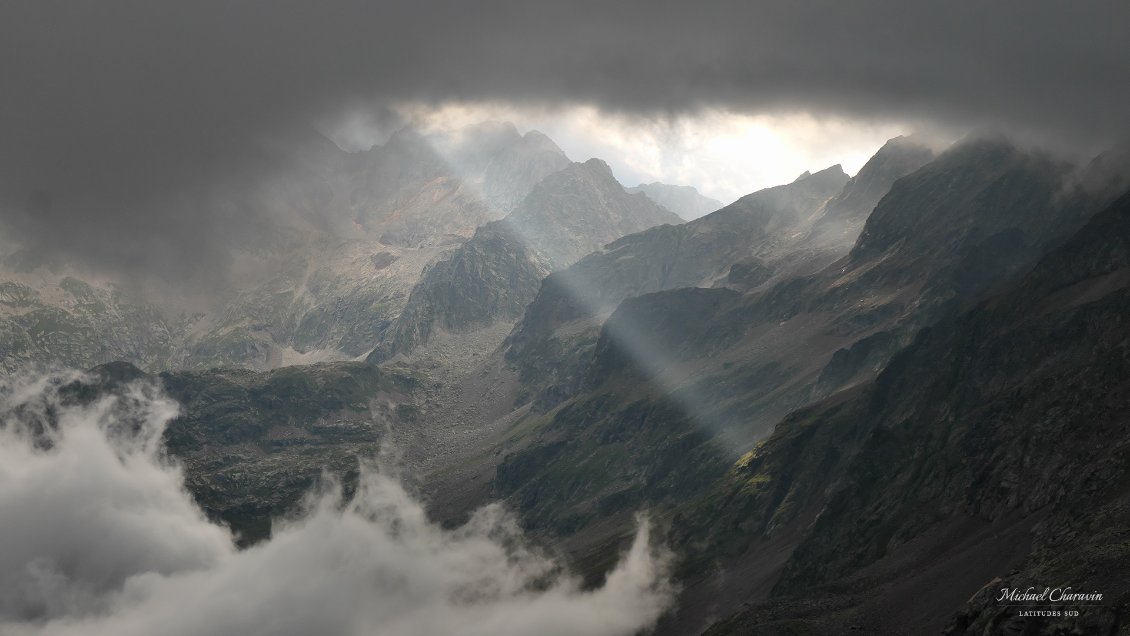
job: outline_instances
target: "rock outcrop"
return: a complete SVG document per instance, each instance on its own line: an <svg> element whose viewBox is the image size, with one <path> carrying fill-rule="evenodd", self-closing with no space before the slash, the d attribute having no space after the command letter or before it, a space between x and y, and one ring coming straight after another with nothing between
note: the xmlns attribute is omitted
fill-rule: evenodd
<svg viewBox="0 0 1130 636"><path fill-rule="evenodd" d="M437 328L460 333L497 322L514 323L537 293L542 278L551 271L564 267L618 237L657 225L680 222L677 217L640 194L628 194L614 178L607 164L595 158L584 163L577 163L544 179L511 214L501 221L483 226L447 259L437 263L422 276L388 336L372 353L370 360L383 360L426 343Z"/></svg>

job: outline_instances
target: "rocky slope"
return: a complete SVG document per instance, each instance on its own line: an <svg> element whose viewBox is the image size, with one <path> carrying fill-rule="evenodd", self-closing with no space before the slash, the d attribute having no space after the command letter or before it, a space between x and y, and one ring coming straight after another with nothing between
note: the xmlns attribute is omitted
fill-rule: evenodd
<svg viewBox="0 0 1130 636"><path fill-rule="evenodd" d="M1130 531L1126 475L1130 473L1125 407L1130 395L1125 317L1130 303L1130 200L1128 194L1102 213L1005 292L921 334L873 381L852 394L823 403L784 421L770 439L734 468L727 493L713 504L722 527L742 527L755 552L807 510L821 510L819 517L788 540L792 552L773 575L772 593L754 607L716 627L711 633L847 633L850 624L867 633L925 633L947 627L950 634L1118 634L1130 607L1130 587L1125 579ZM998 601L1000 588L1069 587L1078 592L1102 592L1102 602L1047 604L1059 616L1024 616L1016 605ZM819 613L798 599L822 603L830 612ZM932 600L925 591L940 590Z"/></svg>
<svg viewBox="0 0 1130 636"><path fill-rule="evenodd" d="M851 242L857 238L869 214L888 191L896 180L917 170L932 160L935 153L930 147L910 137L899 136L886 142L848 182L842 191L826 204L821 215L813 224L803 243L817 246L842 244L845 240Z"/></svg>
<svg viewBox="0 0 1130 636"><path fill-rule="evenodd" d="M208 516L229 525L245 545L268 537L272 520L293 512L309 491L327 476L342 480L347 490L355 484L360 461L377 458L385 434L394 426L410 426L418 416L413 396L418 379L361 363L336 363L283 368L267 372L239 370L182 371L148 375L128 363L118 362L93 368L87 381L78 382L68 390L73 399L89 400L107 392L119 391L130 381L154 382L181 405L181 414L167 426L164 442L169 453L183 464L187 488Z"/></svg>
<svg viewBox="0 0 1130 636"><path fill-rule="evenodd" d="M278 167L280 176L269 183L250 183L234 204L266 208L276 223L257 232L253 241L233 248L232 284L207 305L187 316L163 300L141 300L106 282L90 282L73 275L54 274L48 264L15 262L4 265L1 277L11 288L10 300L0 308L0 364L8 368L43 362L83 368L111 360L126 360L150 370L231 366L261 369L296 363L355 358L369 352L404 308L426 265L454 249L481 225L506 215L546 176L571 164L553 142L536 131L521 136L510 124L474 126L456 133L426 137L409 129L398 131L388 142L361 153L347 153L313 131L289 131L262 142L263 161Z"/></svg>
<svg viewBox="0 0 1130 636"><path fill-rule="evenodd" d="M408 303L383 343L372 353L372 360L383 360L426 343L434 331L465 332L498 322L514 322L537 293L541 280L548 272L567 266L588 253L621 236L658 225L679 222L678 218L642 195L626 193L604 162L595 159L575 164L541 181L519 206L502 221L485 225L446 259L429 268L412 291Z"/></svg>
<svg viewBox="0 0 1130 636"><path fill-rule="evenodd" d="M541 282L546 273L607 233L662 218L643 196L626 194L598 161L572 165L546 178L505 219L481 224L470 238L337 238L288 255L287 265L232 300L224 314L170 321L111 286L25 272L0 285L0 303L13 365L47 355L80 366L114 355L147 367L231 362L263 367L323 355L358 356L380 339L405 345L372 353L382 363L336 362L271 370L188 370L151 375L127 363L101 366L73 391L79 400L139 378L159 383L184 409L167 431L167 450L185 464L188 487L210 516L232 525L247 544L269 535L271 518L287 514L326 472L351 485L361 458L374 457L394 433L407 443L405 455L425 481L433 515L449 522L489 498L504 498L532 533L568 553L588 581L597 581L619 554L636 511L647 508L679 558L680 605L657 633L774 634L902 633L1007 634L1120 633L1130 609L1130 587L1125 582L1130 492L1124 415L1130 394L1125 316L1130 308L1130 194L1109 205L1109 189L1123 182L1104 160L1083 171L996 138L963 141L937 157L906 140L893 140L852 180L832 169L753 195L692 223L656 227L617 240ZM995 600L1000 587L1063 586L1104 593L1104 601L1072 617L1029 617ZM429 367L393 355L443 335L493 332L521 317L502 351L460 366L441 356ZM477 190L497 158L494 145L543 143L501 126L473 129L450 163Z"/></svg>
<svg viewBox="0 0 1130 636"><path fill-rule="evenodd" d="M549 276L505 344L507 360L518 368L530 387L576 382L579 356L591 351L604 319L622 300L647 293L688 286L707 286L731 280L731 274L745 286L756 287L775 275L774 264L792 255L790 238L804 222L817 214L822 205L842 188L848 177L837 166L786 185L759 191L705 217L680 225L658 227L622 238L589 255L570 268Z"/></svg>
<svg viewBox="0 0 1130 636"><path fill-rule="evenodd" d="M622 502L666 508L686 499L691 491L706 492L738 454L766 436L786 413L868 380L921 328L956 315L993 287L1024 271L1044 252L1075 230L1095 202L1064 192L1071 167L996 139L962 142L917 171L897 181L875 209L851 253L815 274L794 278L749 294L727 289L679 289L641 296L622 303L603 327L598 342L582 360L575 385L555 385L527 397L534 403L523 415L527 444L504 457L497 471L496 492L516 503L532 527L565 534L580 557L598 565L614 553L615 539L624 528L610 521ZM622 451L608 457L610 440Z"/></svg>
<svg viewBox="0 0 1130 636"><path fill-rule="evenodd" d="M180 337L192 319L186 316L169 317L159 308L143 301L112 284L98 281L91 283L69 275L55 275L48 272L19 273L7 271L0 283L0 367L8 373L25 366L42 364L85 368L109 360L123 360L147 367L163 368L173 360Z"/></svg>
<svg viewBox="0 0 1130 636"><path fill-rule="evenodd" d="M626 189L632 193L640 192L644 194L656 203L689 221L698 218L723 207L723 203L717 200L700 194L697 189L692 186L683 186L667 184L659 182L653 182Z"/></svg>
<svg viewBox="0 0 1130 636"><path fill-rule="evenodd" d="M621 237L659 225L682 223L677 216L655 204L644 195L628 193L616 180L607 164L597 158L577 163L548 177L537 185L519 207L505 219L531 248L543 255L555 270L567 267L584 256Z"/></svg>
<svg viewBox="0 0 1130 636"><path fill-rule="evenodd" d="M812 271L846 254L869 212L896 179L924 165L932 153L918 144L899 138L890 141L850 180L836 167L799 178L795 182L753 193L717 212L680 226L658 228L623 238L564 271L550 276L507 342L507 359L519 368L527 384L541 387L576 383L579 357L592 350L604 319L625 298L682 287L722 285L743 291L764 287L798 272Z"/></svg>
<svg viewBox="0 0 1130 636"><path fill-rule="evenodd" d="M275 274L239 295L195 329L184 350L184 366L203 367L225 364L261 368L326 359L354 358L366 354L383 339L393 320L405 310L410 293L429 264L458 247L463 237L471 237L478 226L504 216L545 177L569 165L569 161L550 139L534 131L521 136L511 124L480 124L446 135L427 137L408 129L397 132L387 143L342 161L343 166L325 176L334 194L327 206L348 200L348 213L360 238L315 241L292 248L262 267Z"/></svg>
<svg viewBox="0 0 1130 636"><path fill-rule="evenodd" d="M455 333L467 332L486 327L497 321L513 322L521 316L526 304L537 292L542 280L551 271L548 262L525 242L506 221L486 224L469 240L444 259L433 264L414 287L406 305L394 322L388 334L368 357L372 361L383 361L399 353L404 353L429 342L438 330Z"/></svg>
<svg viewBox="0 0 1130 636"><path fill-rule="evenodd" d="M386 333L392 320L403 310L413 286L429 263L456 248L453 244L416 248L394 247L373 240L325 240L279 260L273 275L249 290L238 294L214 312L200 318L184 337L173 368L203 368L227 366L261 369L323 360L350 359L365 355Z"/></svg>

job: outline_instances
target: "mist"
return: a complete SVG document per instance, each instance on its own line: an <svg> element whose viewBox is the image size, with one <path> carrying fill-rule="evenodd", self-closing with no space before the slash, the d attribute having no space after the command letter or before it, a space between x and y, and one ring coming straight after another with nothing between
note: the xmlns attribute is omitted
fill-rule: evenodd
<svg viewBox="0 0 1130 636"><path fill-rule="evenodd" d="M801 113L881 124L892 121L1005 130L1072 146L1096 147L1129 133L1123 107L1129 100L1127 40L1122 31L1130 12L1125 2L1089 2L1066 9L1058 2L1003 2L968 6L933 2L865 3L715 2L691 7L676 3L490 2L483 4L337 1L328 3L106 2L79 5L49 0L5 3L0 12L0 73L6 89L0 116L0 231L32 251L114 274L208 287L225 278L233 246L255 243L280 212L247 193L288 175L289 163L261 150L263 138L364 113L385 128L398 125L397 106L485 102L553 109L580 105L631 119L660 120L715 109L744 114Z"/></svg>
<svg viewBox="0 0 1130 636"><path fill-rule="evenodd" d="M395 478L372 466L363 469L356 495L347 499L331 480L307 498L301 514L276 522L271 540L242 551L235 549L230 531L207 520L184 488L182 470L162 453L161 438L166 423L178 413L177 405L148 383L134 383L118 394L92 400L83 394L81 373L57 373L7 382L0 390L0 536L0 631L6 634L363 634L414 635L454 633L492 635L545 634L567 636L630 635L653 624L672 602L674 591L668 580L671 555L652 544L647 521L641 517L633 543L600 587L586 591L564 566L526 541L514 517L497 503L480 508L461 528L445 529L429 522L423 507Z"/></svg>

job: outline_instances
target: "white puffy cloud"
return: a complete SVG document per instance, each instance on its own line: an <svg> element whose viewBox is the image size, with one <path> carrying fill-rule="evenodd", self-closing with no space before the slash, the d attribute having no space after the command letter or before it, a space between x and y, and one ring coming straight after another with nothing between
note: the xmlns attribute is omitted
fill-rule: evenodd
<svg viewBox="0 0 1130 636"><path fill-rule="evenodd" d="M586 590L557 563L526 542L514 518L496 503L478 510L464 526L448 530L429 522L423 507L393 478L371 469L364 472L355 498L344 503L337 487L310 495L305 515L277 525L272 540L243 551L236 550L226 529L206 521L185 490L180 470L161 458L159 441L165 422L176 413L176 405L143 384L84 406L64 403L59 390L76 376L54 376L4 388L0 406L0 537L0 632L13 635L286 634L478 635L539 634L566 636L630 635L654 623L671 602L673 591L667 580L668 557L650 544L647 522L641 522L632 546L599 589Z"/></svg>

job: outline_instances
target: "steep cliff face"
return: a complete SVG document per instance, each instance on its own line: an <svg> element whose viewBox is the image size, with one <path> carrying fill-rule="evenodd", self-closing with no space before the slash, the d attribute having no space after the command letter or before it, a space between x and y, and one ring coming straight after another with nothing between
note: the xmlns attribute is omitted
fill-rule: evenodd
<svg viewBox="0 0 1130 636"><path fill-rule="evenodd" d="M749 633L772 614L806 633L838 633L834 625L854 621L871 633L892 633L913 625L926 632L949 624L949 633L1114 633L1130 608L1130 588L1122 575L1127 565L1128 440L1124 405L1130 397L1127 316L1130 302L1130 199L1129 194L1102 213L1004 293L919 335L877 378L842 405L828 403L783 421L771 439L735 467L728 497L717 511L760 538L794 519L805 509L821 509L819 517L795 539L796 547L782 569L771 600L718 628L717 633ZM997 601L1001 588L1072 587L1076 592L1103 592L1103 601L1080 609L1079 616L1022 616L1016 607ZM911 584L911 576L932 581L944 600L897 608L899 580ZM839 613L816 620L797 616L785 599L806 596L843 602ZM850 603L842 590L853 589Z"/></svg>
<svg viewBox="0 0 1130 636"><path fill-rule="evenodd" d="M459 333L487 326L497 321L514 321L521 315L526 303L536 294L542 280L550 272L549 265L539 253L530 248L505 220L482 226L470 240L452 252L450 256L433 264L413 288L407 303L381 342L369 355L370 361L382 361L398 353L409 351L428 342L437 330Z"/></svg>
<svg viewBox="0 0 1130 636"><path fill-rule="evenodd" d="M379 345L370 358L379 361L426 343L437 328L453 332L464 332L499 322L511 323L520 317L524 308L534 298L545 275L620 236L663 223L678 222L678 218L641 195L626 194L605 163L597 160L574 164L540 182L516 210L501 221L483 226L447 259L432 266L420 280L386 340Z"/></svg>

